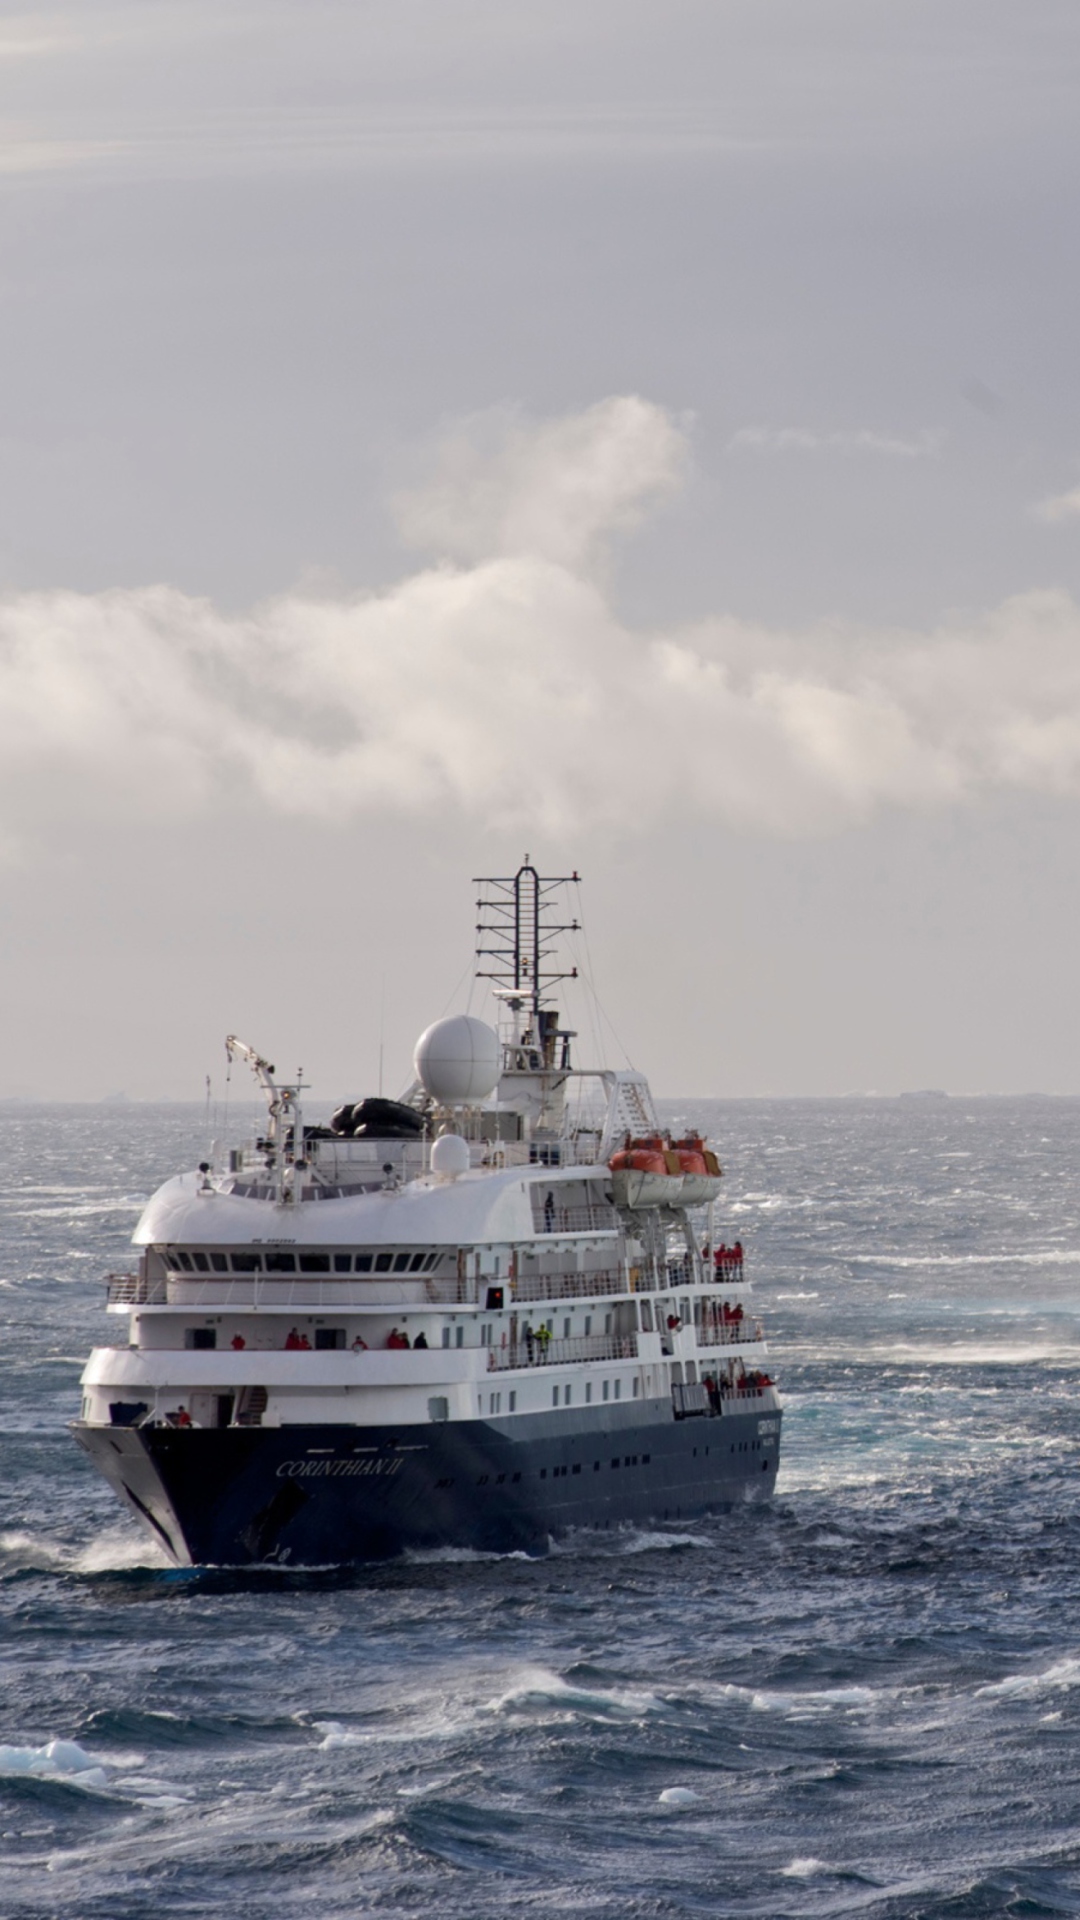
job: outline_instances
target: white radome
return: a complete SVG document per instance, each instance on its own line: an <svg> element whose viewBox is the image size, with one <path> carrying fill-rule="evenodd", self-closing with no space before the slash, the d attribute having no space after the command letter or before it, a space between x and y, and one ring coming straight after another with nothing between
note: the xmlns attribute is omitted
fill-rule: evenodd
<svg viewBox="0 0 1080 1920"><path fill-rule="evenodd" d="M424 1032L417 1043L414 1055L415 1071L426 1091L441 1105L470 1104L484 1100L492 1093L500 1077L500 1044L496 1032L484 1022L467 1015L456 1015L437 1021Z"/></svg>
<svg viewBox="0 0 1080 1920"><path fill-rule="evenodd" d="M459 1177L470 1169L470 1154L467 1141L459 1135L450 1133L438 1136L433 1145L431 1156L431 1168L434 1173L451 1179Z"/></svg>

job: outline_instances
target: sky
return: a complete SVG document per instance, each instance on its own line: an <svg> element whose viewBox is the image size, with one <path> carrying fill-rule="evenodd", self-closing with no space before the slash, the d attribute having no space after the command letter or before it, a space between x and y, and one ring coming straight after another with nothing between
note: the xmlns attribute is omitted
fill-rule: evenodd
<svg viewBox="0 0 1080 1920"><path fill-rule="evenodd" d="M0 1098L199 1098L232 1030L336 1100L404 1086L420 1029L467 1002L477 873L580 870L589 967L611 1036L663 1095L1080 1091L1080 379L1080 23L1072 0L449 0L277 0L51 6L0 9L0 955L4 978Z"/></svg>

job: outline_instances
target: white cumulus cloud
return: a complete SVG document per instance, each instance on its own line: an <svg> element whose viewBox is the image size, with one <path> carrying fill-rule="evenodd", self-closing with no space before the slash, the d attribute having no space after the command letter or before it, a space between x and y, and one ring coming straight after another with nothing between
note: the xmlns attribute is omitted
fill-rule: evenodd
<svg viewBox="0 0 1080 1920"><path fill-rule="evenodd" d="M779 428L763 425L750 425L736 431L728 441L728 449L761 452L811 452L870 453L905 459L914 459L934 456L940 451L941 435L926 430L913 439L864 428L821 431L793 427Z"/></svg>
<svg viewBox="0 0 1080 1920"><path fill-rule="evenodd" d="M1043 499L1031 509L1035 517L1049 524L1060 524L1080 517L1080 485L1063 493Z"/></svg>
<svg viewBox="0 0 1080 1920"><path fill-rule="evenodd" d="M455 810L464 817L557 828L693 818L786 834L834 831L887 807L926 808L971 802L994 790L1080 795L1080 610L1066 593L1033 590L975 618L949 620L931 632L820 625L792 632L726 617L641 629L620 618L593 563L607 535L632 525L647 503L670 491L686 461L686 434L663 410L638 399L612 399L569 419L534 426L516 417L460 430L443 450L434 481L403 503L407 530L442 556L381 591L328 600L293 592L236 616L171 588L11 595L0 604L0 846L78 818L193 816L240 806L320 820Z"/></svg>

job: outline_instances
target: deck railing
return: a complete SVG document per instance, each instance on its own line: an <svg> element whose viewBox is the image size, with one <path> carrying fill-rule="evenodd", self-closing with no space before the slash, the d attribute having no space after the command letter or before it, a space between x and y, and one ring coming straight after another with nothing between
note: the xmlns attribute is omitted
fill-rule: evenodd
<svg viewBox="0 0 1080 1920"><path fill-rule="evenodd" d="M697 1342L702 1348L764 1340L765 1335L762 1323L744 1318L740 1320L704 1326L697 1329Z"/></svg>
<svg viewBox="0 0 1080 1920"><path fill-rule="evenodd" d="M476 1303L478 1286L474 1279L455 1276L388 1276L356 1277L251 1275L246 1277L170 1275L147 1281L137 1274L107 1274L107 1302L111 1305L173 1305L195 1310L268 1308L289 1311L309 1308L341 1310L385 1306L396 1309L422 1307L429 1304L451 1306Z"/></svg>
<svg viewBox="0 0 1080 1920"><path fill-rule="evenodd" d="M492 1371L564 1364L587 1360L620 1360L637 1358L638 1343L636 1335L603 1335L544 1341L536 1338L489 1350L488 1367Z"/></svg>
<svg viewBox="0 0 1080 1920"><path fill-rule="evenodd" d="M595 1298L628 1291L630 1283L624 1270L616 1267L561 1274L524 1274L506 1283L510 1303L529 1302L574 1298Z"/></svg>

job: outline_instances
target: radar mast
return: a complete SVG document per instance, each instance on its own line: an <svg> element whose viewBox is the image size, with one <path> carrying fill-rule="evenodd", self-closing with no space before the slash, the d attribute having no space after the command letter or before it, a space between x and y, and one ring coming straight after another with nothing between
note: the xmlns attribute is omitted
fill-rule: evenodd
<svg viewBox="0 0 1080 1920"><path fill-rule="evenodd" d="M558 936L579 931L578 919L566 919L561 889L580 882L576 871L569 876L542 876L527 858L511 877L473 877L480 892L477 899L477 979L488 979L510 1018L503 1036L508 1070L570 1070L570 1042L574 1031L560 1028L552 991L558 982L577 978L577 967L560 967L557 951Z"/></svg>

